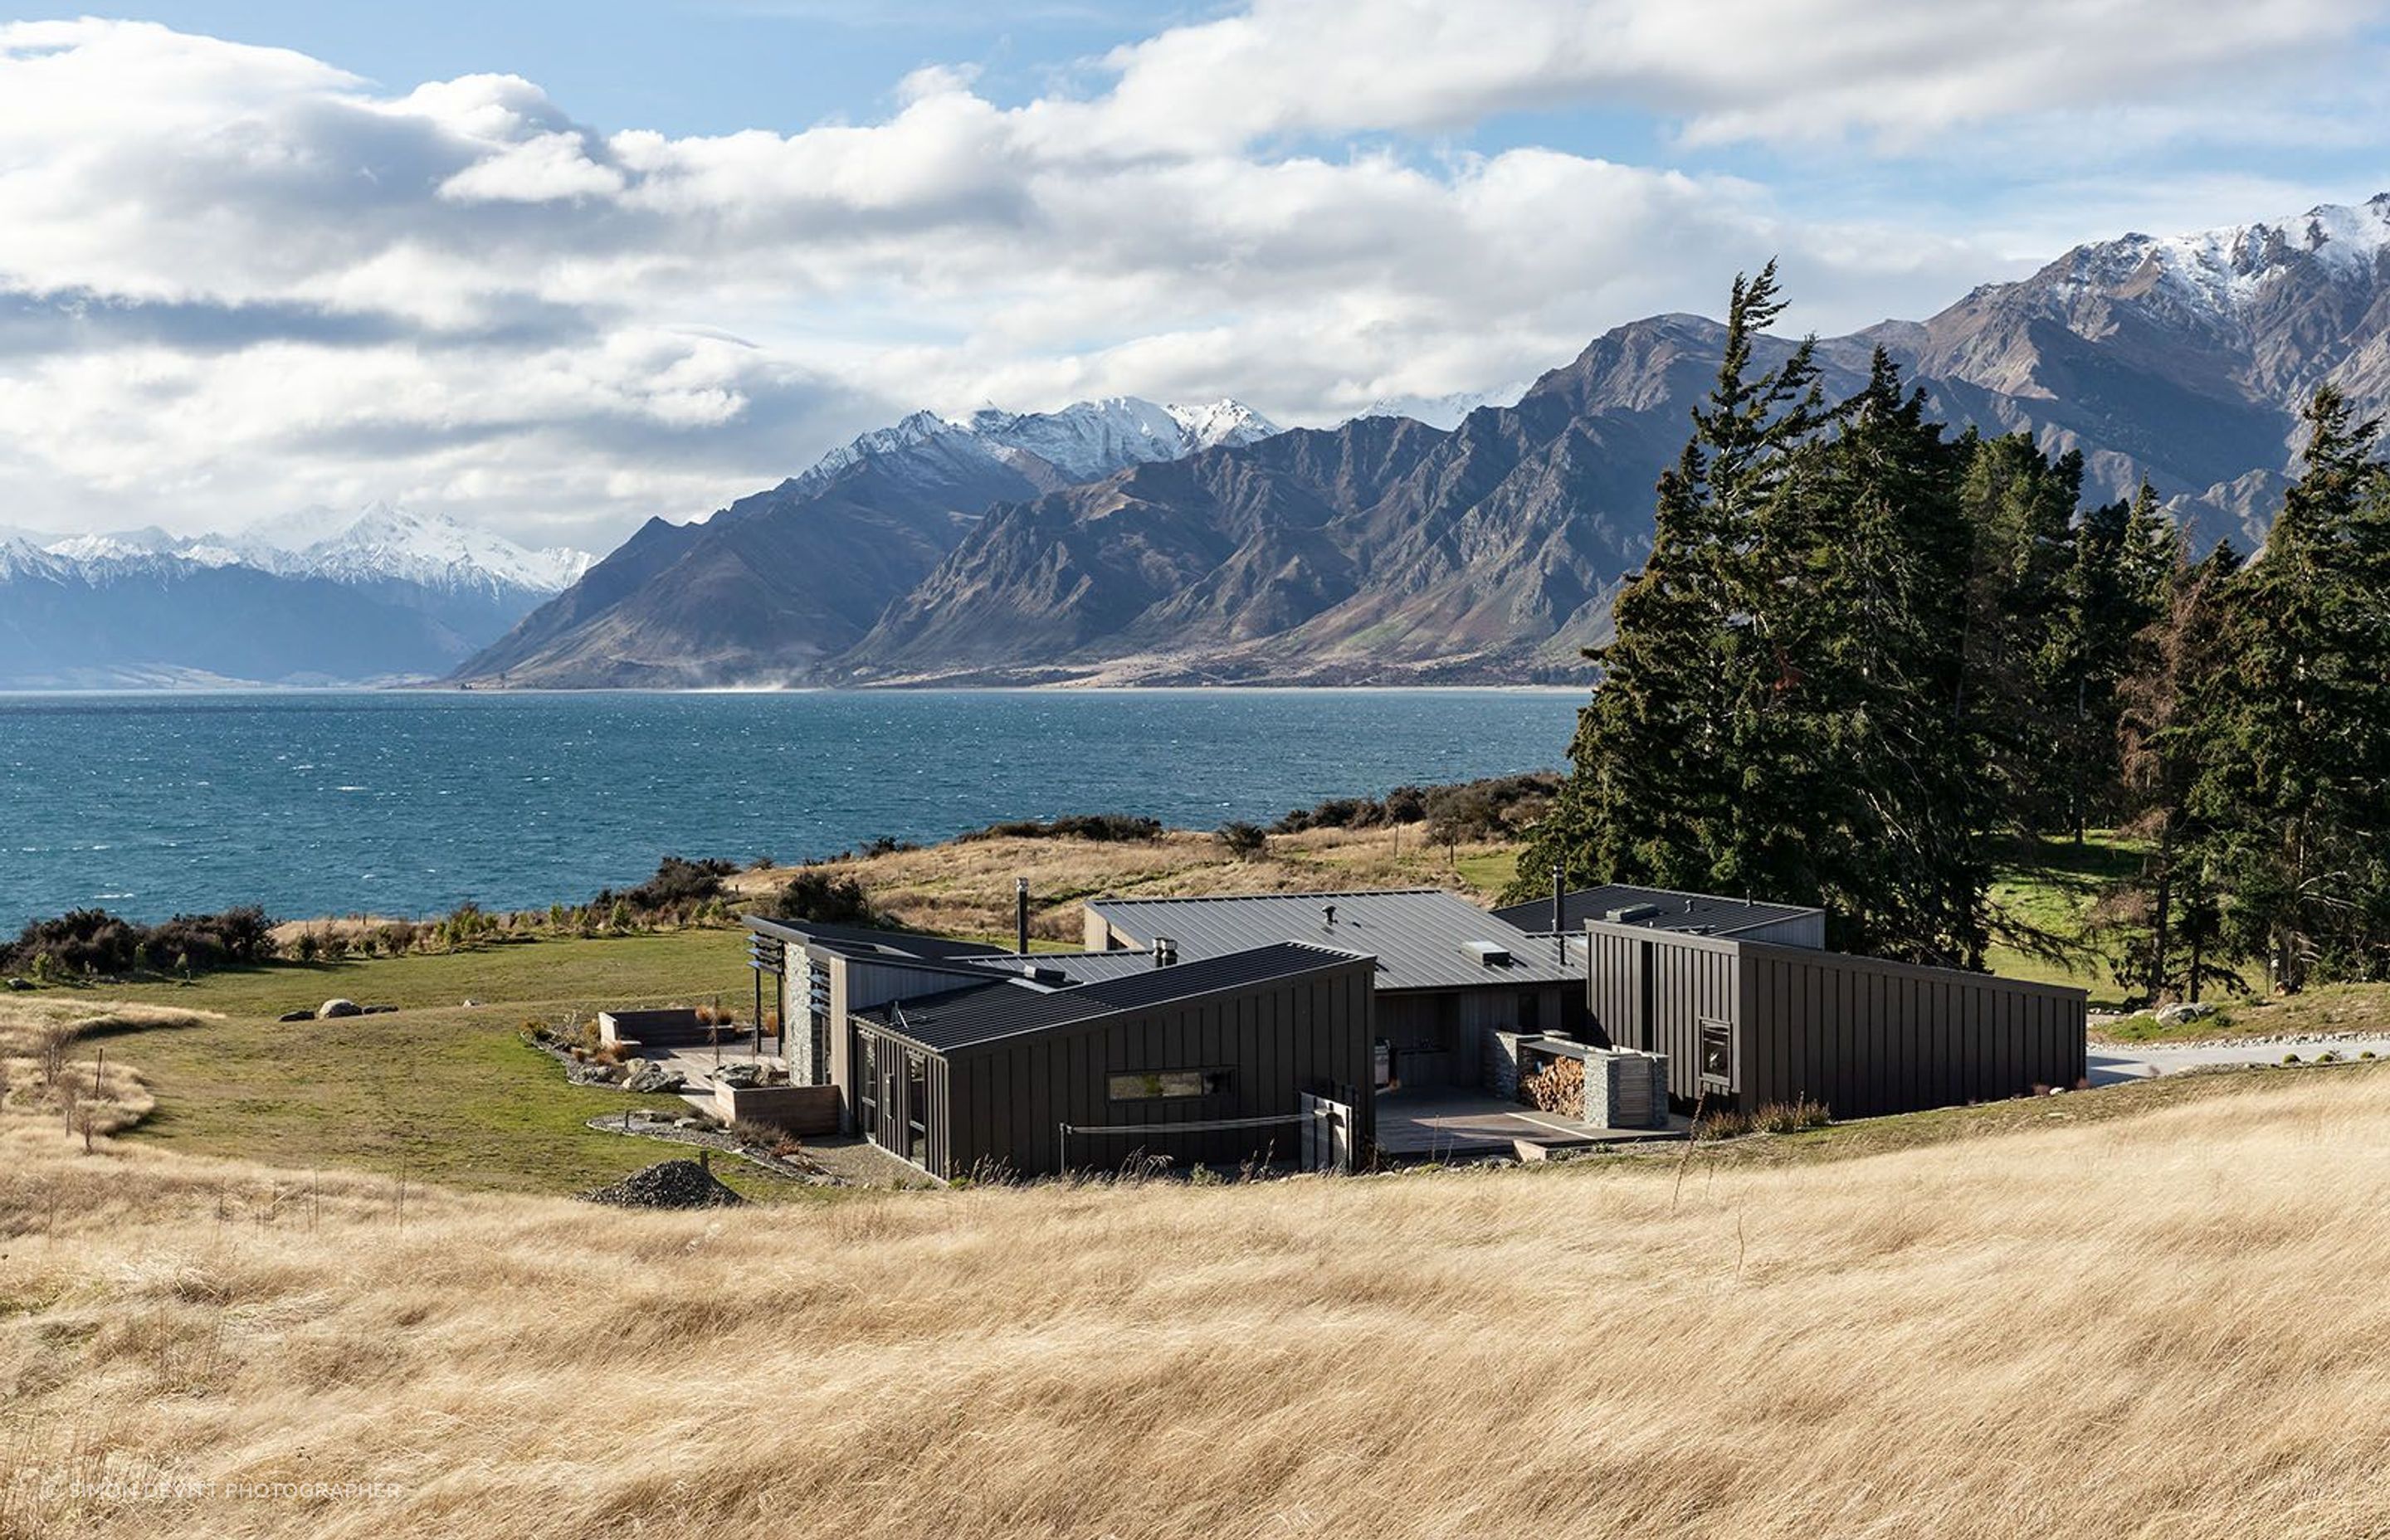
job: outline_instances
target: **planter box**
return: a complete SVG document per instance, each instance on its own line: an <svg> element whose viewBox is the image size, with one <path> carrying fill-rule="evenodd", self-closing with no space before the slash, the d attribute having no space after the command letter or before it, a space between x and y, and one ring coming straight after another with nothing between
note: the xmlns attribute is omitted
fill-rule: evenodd
<svg viewBox="0 0 2390 1540"><path fill-rule="evenodd" d="M715 1116L726 1123L742 1122L777 1128L795 1136L829 1135L839 1132L840 1111L837 1088L833 1085L798 1085L781 1084L739 1088L717 1085L713 1092Z"/></svg>
<svg viewBox="0 0 2390 1540"><path fill-rule="evenodd" d="M662 1046L703 1046L712 1043L711 1029L700 1023L693 1008L662 1008L601 1012L597 1019L601 1041L611 1046L631 1041L642 1045ZM725 1043L738 1040L736 1029L726 1026L722 1029Z"/></svg>

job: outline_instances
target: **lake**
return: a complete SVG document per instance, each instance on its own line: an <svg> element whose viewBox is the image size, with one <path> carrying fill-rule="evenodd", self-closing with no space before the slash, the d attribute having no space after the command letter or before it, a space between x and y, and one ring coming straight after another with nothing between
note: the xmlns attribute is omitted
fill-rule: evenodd
<svg viewBox="0 0 2390 1540"><path fill-rule="evenodd" d="M1001 819L1115 811L1199 828L1240 819L1264 823L1325 798L1561 765L1584 692L1575 689L1221 690L712 693L261 692L0 696L0 930L75 906L102 906L141 920L253 902L284 918L354 911L424 916L470 900L490 907L540 907L638 881L666 854L789 861L828 855L882 836L928 842Z"/></svg>

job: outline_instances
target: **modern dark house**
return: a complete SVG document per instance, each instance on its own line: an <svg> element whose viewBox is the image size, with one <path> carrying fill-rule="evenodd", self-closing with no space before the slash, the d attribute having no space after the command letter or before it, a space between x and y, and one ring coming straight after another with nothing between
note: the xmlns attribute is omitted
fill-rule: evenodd
<svg viewBox="0 0 2390 1540"><path fill-rule="evenodd" d="M2082 1083L2087 1001L2081 990L1826 952L1819 910L1647 889L1604 888L1560 897L1566 932L1532 934L1552 908L1527 905L1491 914L1442 889L1088 901L1084 953L1027 955L903 932L750 918L763 965L779 969L786 1058L795 1084L837 1086L842 1124L941 1179L999 1170L1022 1176L1117 1165L1143 1155L1223 1165L1258 1158L1340 1168L1354 1150L1537 1153L1668 1124L1698 1106L1752 1109L1808 1098L1843 1119L1987 1100ZM1586 1063L1584 1117L1523 1109L1529 1072L1565 1058ZM1643 1123L1604 1116L1632 1101L1661 1115Z"/></svg>
<svg viewBox="0 0 2390 1540"><path fill-rule="evenodd" d="M870 1007L853 1014L854 1124L876 1143L944 1179L985 1171L1032 1176L1158 1155L1179 1164L1296 1160L1314 1118L1331 1117L1345 1149L1366 1146L1372 1136L1368 1079L1374 1036L1372 958L1290 942L1195 962L1156 965L1078 983L1044 984L1022 973Z"/></svg>
<svg viewBox="0 0 2390 1540"><path fill-rule="evenodd" d="M1084 905L1086 950L1166 946L1187 960L1218 956L1278 942L1295 941L1363 952L1376 957L1377 1031L1386 1048L1384 1082L1409 1088L1479 1086L1489 1033L1558 1032L1581 1014L1584 964L1559 937L1536 937L1450 892L1435 888L1150 899L1091 899Z"/></svg>
<svg viewBox="0 0 2390 1540"><path fill-rule="evenodd" d="M1587 921L1587 1003L1590 1027L1606 1044L1666 1055L1671 1096L1678 1101L1751 1110L1805 1098L1825 1105L1836 1118L1864 1117L2003 1098L2081 1084L2086 1077L2087 996L2080 989L1831 953L1813 947L1667 930L1629 922Z"/></svg>
<svg viewBox="0 0 2390 1540"><path fill-rule="evenodd" d="M1370 1048L1375 1040L1372 959L1349 950L1271 943L1200 962L1154 950L1030 956L912 933L749 917L749 930L780 944L785 1056L792 1083L838 1087L842 1124L941 1179L999 1169L1020 1176L1116 1164L1141 1154L1211 1163L1304 1160L1306 1140L1328 1139L1330 1148L1310 1152L1333 1163L1368 1140Z"/></svg>

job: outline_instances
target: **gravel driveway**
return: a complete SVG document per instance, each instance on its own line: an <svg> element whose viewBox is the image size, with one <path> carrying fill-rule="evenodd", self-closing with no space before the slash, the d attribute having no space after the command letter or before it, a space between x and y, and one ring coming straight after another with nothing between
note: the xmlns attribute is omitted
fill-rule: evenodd
<svg viewBox="0 0 2390 1540"><path fill-rule="evenodd" d="M2278 1064L2290 1053L2310 1061L2328 1050L2344 1059L2354 1059L2367 1052L2390 1058L2390 1035L2323 1037L2271 1037L2203 1043L2165 1044L2091 1043L2088 1051L2088 1078L2094 1086L2144 1079L2196 1067Z"/></svg>

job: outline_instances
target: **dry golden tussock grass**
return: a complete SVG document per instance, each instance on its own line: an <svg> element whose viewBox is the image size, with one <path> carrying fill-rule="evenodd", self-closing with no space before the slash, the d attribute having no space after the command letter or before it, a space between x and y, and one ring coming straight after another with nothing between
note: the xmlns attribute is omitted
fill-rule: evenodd
<svg viewBox="0 0 2390 1540"><path fill-rule="evenodd" d="M1218 1187L1056 1187L863 1198L818 1208L632 1215L552 1200L409 1192L380 1177L280 1173L113 1143L85 1158L46 1121L12 1114L0 1152L0 1534L941 1535L2307 1535L2380 1534L2390 1511L2390 1074L2355 1067L2290 1075L2142 1117L1792 1168L1654 1162ZM331 1483L327 1496L225 1483Z"/></svg>
<svg viewBox="0 0 2390 1540"><path fill-rule="evenodd" d="M1247 862L1228 858L1212 834L1173 830L1153 841L1106 841L1007 837L965 841L828 863L827 870L862 882L875 907L915 929L954 935L1009 935L1013 927L1014 879L1027 877L1033 892L1033 933L1041 939L1076 943L1082 935L1080 900L1098 895L1149 897L1396 886L1450 886L1488 898L1471 879L1488 855L1507 849L1498 843L1462 842L1455 865L1443 846L1430 845L1420 824L1394 828L1320 829L1269 838L1267 853ZM735 891L752 896L788 880L790 867L744 871L731 880Z"/></svg>

